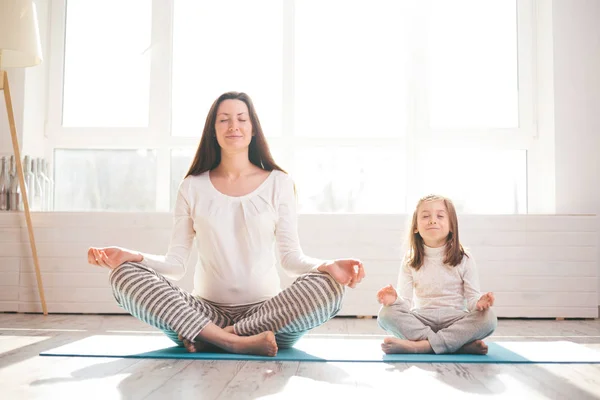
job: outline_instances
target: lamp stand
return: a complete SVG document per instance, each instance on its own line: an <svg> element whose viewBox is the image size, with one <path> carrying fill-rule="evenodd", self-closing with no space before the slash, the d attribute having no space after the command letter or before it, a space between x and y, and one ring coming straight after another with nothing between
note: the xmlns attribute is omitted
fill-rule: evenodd
<svg viewBox="0 0 600 400"><path fill-rule="evenodd" d="M21 191L27 225L30 244L32 252L40 298L44 315L48 314L39 263L36 245L28 200L27 190L25 186L24 174L21 159L12 104L8 80L8 75L6 71L0 70L0 90L4 91L4 96L8 117L9 124L16 164L16 172L18 176Z"/></svg>

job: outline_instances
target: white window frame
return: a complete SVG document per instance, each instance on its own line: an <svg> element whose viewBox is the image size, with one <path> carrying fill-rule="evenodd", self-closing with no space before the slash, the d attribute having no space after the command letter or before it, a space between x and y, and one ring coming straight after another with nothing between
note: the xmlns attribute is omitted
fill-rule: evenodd
<svg viewBox="0 0 600 400"><path fill-rule="evenodd" d="M405 149L406 197L412 199L419 194L410 192L419 173L414 168L420 150L434 143L438 147L458 141L466 147L516 149L530 149L537 137L535 101L535 0L517 0L518 79L519 127L514 129L434 130L429 128L427 106L426 75L422 72L427 62L419 51L416 42L410 70L407 135L395 138L347 138L342 141L338 138L294 137L294 10L295 0L283 0L283 85L282 136L268 138L270 144L284 149L285 160L293 160L294 149L316 146L360 146L379 147L399 146ZM171 150L181 148L196 148L200 137L181 137L171 136L171 61L173 32L172 28L174 0L152 0L152 39L150 87L149 122L148 127L136 128L110 128L62 127L62 119L66 0L52 0L51 7L48 102L46 132L48 149L53 159L54 149L156 149L157 153L157 211L170 211L170 183ZM295 166L288 163L288 170L293 173ZM119 88L115 86L114 91L117 97Z"/></svg>

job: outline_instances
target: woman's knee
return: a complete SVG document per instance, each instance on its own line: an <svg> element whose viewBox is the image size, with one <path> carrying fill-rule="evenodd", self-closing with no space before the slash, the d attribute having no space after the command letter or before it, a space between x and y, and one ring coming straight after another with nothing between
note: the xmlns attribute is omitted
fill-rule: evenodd
<svg viewBox="0 0 600 400"><path fill-rule="evenodd" d="M328 311L328 318L332 318L338 314L341 309L345 293L345 287L337 282L331 275L323 273L317 273L309 275L308 279L316 286L315 291L324 295L323 300L323 305Z"/></svg>
<svg viewBox="0 0 600 400"><path fill-rule="evenodd" d="M317 273L313 274L310 274L312 279L322 292L326 293L330 299L332 299L334 303L341 303L344 297L345 293L345 287L341 284L336 281L331 275L324 273Z"/></svg>
<svg viewBox="0 0 600 400"><path fill-rule="evenodd" d="M118 291L122 286L122 282L130 278L135 275L139 275L144 270L141 266L131 263L127 262L113 269L109 274L109 280L110 284L114 291Z"/></svg>

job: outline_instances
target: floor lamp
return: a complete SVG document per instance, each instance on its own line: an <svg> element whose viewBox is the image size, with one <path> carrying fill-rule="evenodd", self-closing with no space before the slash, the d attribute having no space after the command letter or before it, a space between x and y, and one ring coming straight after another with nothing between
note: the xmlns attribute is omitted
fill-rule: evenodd
<svg viewBox="0 0 600 400"><path fill-rule="evenodd" d="M41 302L44 315L48 314L43 287L32 223L19 146L7 72L2 68L21 68L35 66L42 62L42 58L37 15L35 6L31 0L0 0L0 90L4 92L5 102L16 165L16 171L19 181L29 237Z"/></svg>

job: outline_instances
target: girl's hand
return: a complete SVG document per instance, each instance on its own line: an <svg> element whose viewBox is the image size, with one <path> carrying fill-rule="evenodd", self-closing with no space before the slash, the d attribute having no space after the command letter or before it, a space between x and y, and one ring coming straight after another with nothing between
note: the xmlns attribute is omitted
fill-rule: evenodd
<svg viewBox="0 0 600 400"><path fill-rule="evenodd" d="M350 258L348 259L339 259L325 263L318 268L319 271L329 273L339 284L346 285L351 288L354 288L357 284L361 282L365 275L363 264L360 260Z"/></svg>
<svg viewBox="0 0 600 400"><path fill-rule="evenodd" d="M126 262L139 262L144 258L138 253L133 252L129 250L118 247L111 247L97 248L91 247L88 251L88 263L107 268L112 270Z"/></svg>
<svg viewBox="0 0 600 400"><path fill-rule="evenodd" d="M397 299L397 293L396 291L391 284L379 290L377 294L377 298L378 302L384 306L388 306L394 303Z"/></svg>
<svg viewBox="0 0 600 400"><path fill-rule="evenodd" d="M486 310L492 306L493 306L495 298L492 292L489 292L481 296L476 305L476 310L478 311L482 311Z"/></svg>

